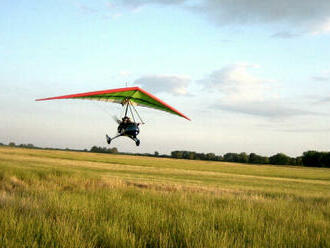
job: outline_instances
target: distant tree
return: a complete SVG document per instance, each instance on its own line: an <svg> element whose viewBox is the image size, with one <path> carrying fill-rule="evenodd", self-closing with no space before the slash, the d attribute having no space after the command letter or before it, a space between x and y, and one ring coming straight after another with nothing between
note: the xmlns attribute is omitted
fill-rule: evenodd
<svg viewBox="0 0 330 248"><path fill-rule="evenodd" d="M182 158L183 156L183 155L182 151L173 151L172 153L171 151L171 156L174 158Z"/></svg>
<svg viewBox="0 0 330 248"><path fill-rule="evenodd" d="M217 156L213 153L207 153L206 155L206 159L209 160L210 160L214 161L216 157Z"/></svg>
<svg viewBox="0 0 330 248"><path fill-rule="evenodd" d="M177 151L172 151L171 154L172 159L173 158L177 158Z"/></svg>
<svg viewBox="0 0 330 248"><path fill-rule="evenodd" d="M11 147L15 147L17 145L13 142L10 142L9 145Z"/></svg>
<svg viewBox="0 0 330 248"><path fill-rule="evenodd" d="M290 157L289 160L288 165L297 165L297 162L296 158Z"/></svg>
<svg viewBox="0 0 330 248"><path fill-rule="evenodd" d="M118 149L116 147L112 147L114 148L111 148L109 152L112 153L118 153Z"/></svg>
<svg viewBox="0 0 330 248"><path fill-rule="evenodd" d="M224 160L223 156L219 155L216 156L216 161L223 161Z"/></svg>
<svg viewBox="0 0 330 248"><path fill-rule="evenodd" d="M237 162L244 163L248 163L249 159L248 155L244 152L243 152L238 155L238 159L239 161Z"/></svg>
<svg viewBox="0 0 330 248"><path fill-rule="evenodd" d="M154 156L158 157L159 156L159 152L157 151L155 151L154 154Z"/></svg>
<svg viewBox="0 0 330 248"><path fill-rule="evenodd" d="M200 160L207 160L206 154L202 153L199 153L199 156Z"/></svg>
<svg viewBox="0 0 330 248"><path fill-rule="evenodd" d="M249 163L257 163L258 159L257 158L258 155L254 153L250 153L249 158Z"/></svg>
<svg viewBox="0 0 330 248"><path fill-rule="evenodd" d="M239 160L240 158L243 163L243 161L247 161L247 155L244 153L240 154L230 153L226 154L224 157L220 155L218 156L213 153L198 153L191 151L172 151L171 153L171 157L176 158L180 158L194 160L199 160L218 161L222 161L239 162ZM241 154L241 159L240 157ZM226 158L227 160L224 159Z"/></svg>
<svg viewBox="0 0 330 248"><path fill-rule="evenodd" d="M249 156L244 152L243 152L239 154L235 153L227 153L223 156L223 160L229 162L233 162L248 163L249 161Z"/></svg>
<svg viewBox="0 0 330 248"><path fill-rule="evenodd" d="M224 161L229 162L238 162L239 158L239 155L236 153L228 153L224 154Z"/></svg>
<svg viewBox="0 0 330 248"><path fill-rule="evenodd" d="M259 160L260 158L260 164L269 164L269 158L264 156L260 156Z"/></svg>
<svg viewBox="0 0 330 248"><path fill-rule="evenodd" d="M302 156L298 156L300 157L296 157L295 160L296 164L294 165L303 165L302 158Z"/></svg>
<svg viewBox="0 0 330 248"><path fill-rule="evenodd" d="M215 153L200 153L189 151L172 151L170 156L160 155L155 152L155 155L151 154L144 154L150 156L154 156L169 157L181 159L200 160L220 161L235 162L257 164L269 164L269 163L277 165L300 165L309 166L330 167L330 152L321 152L311 151L305 152L302 156L294 158L295 157L290 157L282 153L278 153L274 155L269 158L265 156L261 156L254 153L250 153L249 155L244 152L240 153L227 153L222 156L213 154Z"/></svg>
<svg viewBox="0 0 330 248"><path fill-rule="evenodd" d="M322 152L312 151L308 151L303 153L302 161L304 166L317 167L326 167L330 168L330 152Z"/></svg>
<svg viewBox="0 0 330 248"><path fill-rule="evenodd" d="M302 165L302 157L295 157L297 158L290 157L289 161L289 165L297 166Z"/></svg>
<svg viewBox="0 0 330 248"><path fill-rule="evenodd" d="M249 157L249 161L247 162L254 164L268 164L269 162L269 158L267 157L265 157L258 155L254 153L250 153Z"/></svg>
<svg viewBox="0 0 330 248"><path fill-rule="evenodd" d="M182 151L182 158L185 159L189 159L189 157L191 152L187 151Z"/></svg>
<svg viewBox="0 0 330 248"><path fill-rule="evenodd" d="M0 142L0 146L3 146L5 144L1 143Z"/></svg>
<svg viewBox="0 0 330 248"><path fill-rule="evenodd" d="M321 165L322 154L316 151L306 151L308 152L304 152L303 155L302 159L303 163L304 166L315 167L317 167Z"/></svg>
<svg viewBox="0 0 330 248"><path fill-rule="evenodd" d="M279 154L274 155L269 158L269 162L270 164L279 165L286 165L290 164L290 157L289 157L286 155L282 153L277 153Z"/></svg>
<svg viewBox="0 0 330 248"><path fill-rule="evenodd" d="M201 160L200 153L195 153L194 158L196 160Z"/></svg>
<svg viewBox="0 0 330 248"><path fill-rule="evenodd" d="M91 152L100 153L107 153L107 148L105 147L101 147L93 146L90 150Z"/></svg>
<svg viewBox="0 0 330 248"><path fill-rule="evenodd" d="M189 157L190 160L194 160L196 157L196 152L190 152Z"/></svg>
<svg viewBox="0 0 330 248"><path fill-rule="evenodd" d="M330 152L324 152L322 158L322 166L325 167L330 168Z"/></svg>
<svg viewBox="0 0 330 248"><path fill-rule="evenodd" d="M34 145L32 144L20 144L19 147L28 148L34 148Z"/></svg>

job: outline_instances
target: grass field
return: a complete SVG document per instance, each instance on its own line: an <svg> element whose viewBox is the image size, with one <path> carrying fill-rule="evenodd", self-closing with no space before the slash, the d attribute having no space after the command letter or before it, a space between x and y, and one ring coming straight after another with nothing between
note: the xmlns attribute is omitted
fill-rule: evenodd
<svg viewBox="0 0 330 248"><path fill-rule="evenodd" d="M246 165L230 163L195 161L89 153L25 149L0 147L0 247L330 247L330 169L256 165Z"/></svg>

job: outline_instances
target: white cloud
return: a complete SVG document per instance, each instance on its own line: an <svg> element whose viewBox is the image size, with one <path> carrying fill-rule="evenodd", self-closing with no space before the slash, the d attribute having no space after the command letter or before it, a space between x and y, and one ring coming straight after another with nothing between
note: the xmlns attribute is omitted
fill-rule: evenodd
<svg viewBox="0 0 330 248"><path fill-rule="evenodd" d="M319 102L320 103L330 103L330 97L326 97L322 98Z"/></svg>
<svg viewBox="0 0 330 248"><path fill-rule="evenodd" d="M125 77L126 76L130 76L131 74L131 72L126 70L121 70L119 73L120 76L124 76Z"/></svg>
<svg viewBox="0 0 330 248"><path fill-rule="evenodd" d="M271 37L274 38L285 39L289 39L296 38L300 36L300 34L293 33L286 31L281 31L283 32L278 32L272 35Z"/></svg>
<svg viewBox="0 0 330 248"><path fill-rule="evenodd" d="M322 34L330 33L330 18L328 14L328 17L323 20L324 21L319 21L315 23L315 24L311 26L311 34L315 35Z"/></svg>
<svg viewBox="0 0 330 248"><path fill-rule="evenodd" d="M325 129L320 128L316 129L318 128L306 128L300 129L302 128L298 129L297 128L293 129L279 129L279 131L287 132L300 133L329 133L330 131L330 129L328 128L323 128Z"/></svg>
<svg viewBox="0 0 330 248"><path fill-rule="evenodd" d="M270 94L266 91L270 86L271 80L266 80L258 77L250 73L248 69L255 69L259 67L258 65L244 64L234 64L226 66L219 70L214 71L206 78L199 81L208 89L218 89L222 96L223 101L232 102L261 101L266 96Z"/></svg>
<svg viewBox="0 0 330 248"><path fill-rule="evenodd" d="M201 0L197 1L179 0L126 0L121 3L135 8L149 4L176 5L189 10L193 12L206 17L218 25L224 26L225 25L263 25L267 24L272 25L283 25L290 30L313 34L330 33L330 0L267 0L269 1L261 0Z"/></svg>
<svg viewBox="0 0 330 248"><path fill-rule="evenodd" d="M150 4L155 4L172 5L179 5L189 1L185 0L122 0L122 4L128 5L128 6L132 7L136 7L136 8Z"/></svg>
<svg viewBox="0 0 330 248"><path fill-rule="evenodd" d="M98 10L93 8L81 3L76 3L77 7L85 14L94 14L98 12Z"/></svg>
<svg viewBox="0 0 330 248"><path fill-rule="evenodd" d="M175 95L187 95L187 88L191 80L189 77L180 75L147 75L141 77L136 80L135 79L135 83L142 86L143 88L150 89L152 92L157 93L163 92L168 93Z"/></svg>
<svg viewBox="0 0 330 248"><path fill-rule="evenodd" d="M263 79L255 75L251 72L253 69L260 68L256 65L244 64L227 65L219 70L214 71L207 77L199 82L205 90L215 90L219 96L216 103L213 104L213 107L219 110L251 115L261 117L282 119L292 117L307 115L318 115L319 113L305 109L299 103L299 99L295 102L287 101L281 98L279 93L275 93L279 90L277 84L274 80Z"/></svg>
<svg viewBox="0 0 330 248"><path fill-rule="evenodd" d="M276 118L283 119L285 118L305 115L314 115L318 113L310 111L303 110L291 107L284 104L280 102L272 101L264 101L262 102L246 102L220 103L215 106L219 109L227 111L257 116L271 118Z"/></svg>
<svg viewBox="0 0 330 248"><path fill-rule="evenodd" d="M317 81L330 81L330 71L324 71L318 74L319 75L315 75L311 78L314 80Z"/></svg>
<svg viewBox="0 0 330 248"><path fill-rule="evenodd" d="M329 81L329 77L321 75L317 75L319 76L313 76L312 79L314 79L316 81Z"/></svg>

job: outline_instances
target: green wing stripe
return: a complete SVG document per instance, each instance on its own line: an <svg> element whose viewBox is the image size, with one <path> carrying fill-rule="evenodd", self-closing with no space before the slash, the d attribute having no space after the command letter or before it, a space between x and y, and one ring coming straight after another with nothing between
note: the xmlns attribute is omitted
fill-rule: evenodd
<svg viewBox="0 0 330 248"><path fill-rule="evenodd" d="M88 96L78 97L76 98L83 99L93 100L104 101L111 101L118 103L122 103L125 99L129 98L131 102L135 103L136 105L141 106L152 108L154 108L174 114L178 115L177 113L165 107L158 102L154 100L146 95L137 91L133 91L131 92L126 92L114 93L98 95Z"/></svg>

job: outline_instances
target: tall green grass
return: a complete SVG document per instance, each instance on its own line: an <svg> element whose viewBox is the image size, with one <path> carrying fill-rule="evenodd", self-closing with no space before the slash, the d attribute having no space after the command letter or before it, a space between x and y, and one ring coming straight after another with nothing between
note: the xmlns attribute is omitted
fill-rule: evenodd
<svg viewBox="0 0 330 248"><path fill-rule="evenodd" d="M260 166L165 159L84 153L20 149L14 148L0 148L0 247L330 247L330 169Z"/></svg>

